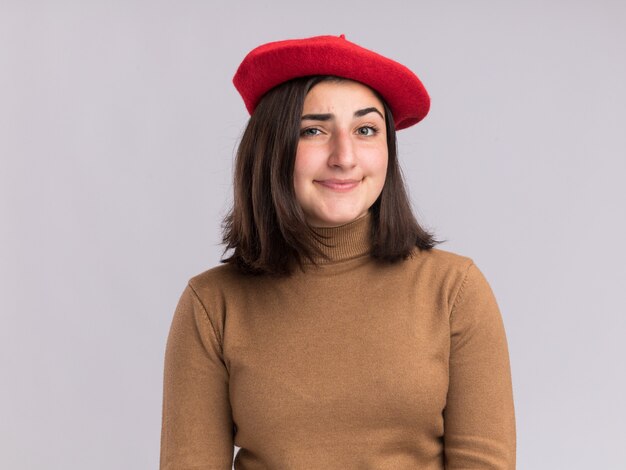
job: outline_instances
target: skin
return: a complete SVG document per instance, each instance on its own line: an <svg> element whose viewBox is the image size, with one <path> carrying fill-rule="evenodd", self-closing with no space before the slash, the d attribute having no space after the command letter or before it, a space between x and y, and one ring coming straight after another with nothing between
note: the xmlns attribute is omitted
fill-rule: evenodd
<svg viewBox="0 0 626 470"><path fill-rule="evenodd" d="M330 81L321 82L312 88L305 98L299 143L297 149L294 172L294 185L296 198L302 209L309 225L319 227L329 227L343 225L364 216L383 190L387 170L388 154L383 105L369 87L356 82L347 80L338 82Z"/></svg>

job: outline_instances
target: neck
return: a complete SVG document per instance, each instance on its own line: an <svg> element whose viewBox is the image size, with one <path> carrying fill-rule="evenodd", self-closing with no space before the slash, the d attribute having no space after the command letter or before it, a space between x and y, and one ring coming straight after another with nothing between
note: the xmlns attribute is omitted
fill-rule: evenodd
<svg viewBox="0 0 626 470"><path fill-rule="evenodd" d="M334 227L312 227L312 232L311 236L315 243L326 257L318 256L314 256L315 263L322 264L345 260L368 254L371 248L371 231L372 217L369 211L365 215L348 223Z"/></svg>

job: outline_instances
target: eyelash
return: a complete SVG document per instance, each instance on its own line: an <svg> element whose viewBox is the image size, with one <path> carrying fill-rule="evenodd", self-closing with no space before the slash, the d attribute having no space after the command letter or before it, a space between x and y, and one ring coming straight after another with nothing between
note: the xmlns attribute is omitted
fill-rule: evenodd
<svg viewBox="0 0 626 470"><path fill-rule="evenodd" d="M320 130L314 127L310 127L308 128L302 129L300 132L300 136L305 137L314 136L320 134L310 134L307 132L312 131L320 131Z"/></svg>
<svg viewBox="0 0 626 470"><path fill-rule="evenodd" d="M359 131L362 129L371 129L372 133L371 136L378 134L379 130L376 126L370 125L365 125L367 126L363 126L358 129ZM369 136L371 135L367 135L365 136ZM360 134L363 135L365 134Z"/></svg>
<svg viewBox="0 0 626 470"><path fill-rule="evenodd" d="M370 134L359 134L367 137L376 135L380 132L377 126L369 125L358 127L357 131L364 129L369 129L373 132ZM307 133L310 131L316 131L321 132L319 128L313 127L308 127L310 128L305 128L300 131L300 137L306 137L320 135L317 133L313 134Z"/></svg>

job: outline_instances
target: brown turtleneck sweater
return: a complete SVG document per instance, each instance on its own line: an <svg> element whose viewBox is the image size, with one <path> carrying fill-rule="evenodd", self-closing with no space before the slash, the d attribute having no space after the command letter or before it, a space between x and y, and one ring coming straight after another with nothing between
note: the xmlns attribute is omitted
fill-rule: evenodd
<svg viewBox="0 0 626 470"><path fill-rule="evenodd" d="M232 265L222 265L193 277L183 292L173 318L166 347L160 470L231 470L234 446L240 447L233 465L239 470L419 469L424 470L478 469L509 470L515 469L516 432L508 350L501 314L489 284L471 259L439 249L424 251L416 249L413 257L397 264L379 264L368 255L370 214L343 226L319 230L330 237L335 246L325 249L331 260L284 278L242 275Z"/></svg>

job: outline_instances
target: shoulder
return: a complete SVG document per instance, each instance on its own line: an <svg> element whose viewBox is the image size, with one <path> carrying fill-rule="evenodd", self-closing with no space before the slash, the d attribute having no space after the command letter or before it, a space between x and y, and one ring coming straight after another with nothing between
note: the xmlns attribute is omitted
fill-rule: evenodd
<svg viewBox="0 0 626 470"><path fill-rule="evenodd" d="M447 250L436 248L425 250L416 248L405 263L405 269L409 271L409 275L414 274L417 282L422 288L445 299L450 311L467 289L469 284L475 284L476 278L482 276L472 257Z"/></svg>
<svg viewBox="0 0 626 470"><path fill-rule="evenodd" d="M222 264L190 277L179 302L179 311L193 311L196 318L196 323L201 326L207 323L201 319L207 320L219 341L221 342L225 322L226 300L231 294L229 294L241 284L240 280L242 276L236 268L229 264Z"/></svg>
<svg viewBox="0 0 626 470"><path fill-rule="evenodd" d="M476 309L483 312L498 312L497 302L490 284L481 270L471 257L440 249L434 248L427 251L419 251L414 260L425 270L431 272L433 276L439 278L446 287L449 294L449 303L452 313L459 310Z"/></svg>
<svg viewBox="0 0 626 470"><path fill-rule="evenodd" d="M273 280L272 276L250 274L242 272L235 265L228 263L218 265L191 277L188 282L189 287L206 307L217 308L223 308L226 304L235 300L255 294L267 287Z"/></svg>
<svg viewBox="0 0 626 470"><path fill-rule="evenodd" d="M460 288L471 267L475 265L473 259L468 256L454 252L438 248L432 248L427 250L421 249L416 247L406 261L406 268L417 271L422 279L430 279L433 284L443 284L453 290Z"/></svg>
<svg viewBox="0 0 626 470"><path fill-rule="evenodd" d="M416 247L411 256L412 261L421 267L435 271L465 273L474 262L472 258L468 256L454 252L438 248L432 248L428 250L423 250Z"/></svg>
<svg viewBox="0 0 626 470"><path fill-rule="evenodd" d="M188 285L203 302L214 299L217 297L223 297L226 293L239 288L247 276L243 274L234 266L230 264L221 264L208 269L189 278Z"/></svg>
<svg viewBox="0 0 626 470"><path fill-rule="evenodd" d="M216 266L215 266L194 275L189 280L189 282L192 286L200 288L206 285L212 285L228 283L237 277L242 275L240 273L232 264L221 264Z"/></svg>

